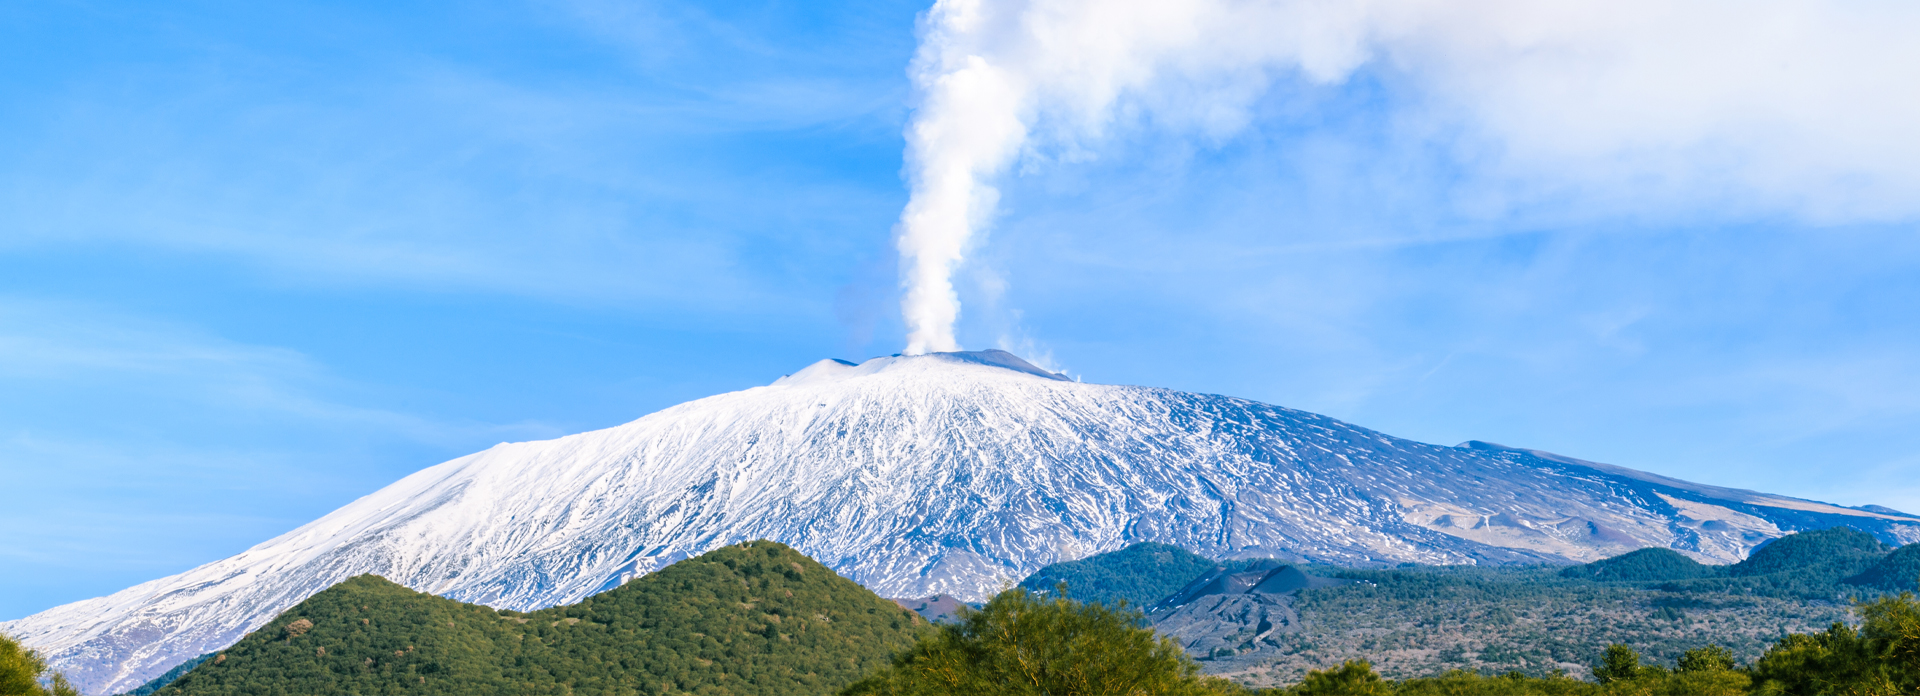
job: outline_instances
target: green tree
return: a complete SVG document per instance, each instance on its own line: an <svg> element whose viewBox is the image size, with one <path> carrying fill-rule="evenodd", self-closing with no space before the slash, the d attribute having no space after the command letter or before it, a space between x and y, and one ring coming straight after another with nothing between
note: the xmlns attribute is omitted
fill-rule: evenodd
<svg viewBox="0 0 1920 696"><path fill-rule="evenodd" d="M1199 669L1172 640L1160 638L1144 624L1140 613L1067 599L1063 584L1052 599L1040 599L1019 587L1003 592L978 611L964 610L960 622L947 625L894 658L892 664L841 692L850 695L1004 695L1091 696L1215 694L1239 692L1237 685L1199 675Z"/></svg>
<svg viewBox="0 0 1920 696"><path fill-rule="evenodd" d="M1677 661L1677 667L1679 671L1688 673L1699 672L1728 671L1735 669L1736 662L1732 652L1727 648L1717 645L1709 645L1704 647L1686 651Z"/></svg>
<svg viewBox="0 0 1920 696"><path fill-rule="evenodd" d="M78 692L66 680L63 675L57 673L47 676L47 666L42 656L0 633L0 696L78 696Z"/></svg>
<svg viewBox="0 0 1920 696"><path fill-rule="evenodd" d="M1876 601L1859 605L1858 610L1863 620L1860 632L1868 654L1879 666L1879 683L1892 687L1897 693L1906 694L1920 693L1920 604L1910 592L1896 596L1885 596Z"/></svg>
<svg viewBox="0 0 1920 696"><path fill-rule="evenodd" d="M1868 696L1920 693L1920 605L1910 593L1856 605L1862 622L1858 631L1839 622L1820 634L1786 636L1769 649L1750 669L1759 686L1758 693L1785 696L1816 696L1824 694L1856 694Z"/></svg>
<svg viewBox="0 0 1920 696"><path fill-rule="evenodd" d="M1639 654L1629 646L1618 644L1608 645L1600 665L1592 667L1592 674L1600 684L1631 681L1637 677L1645 668L1641 666Z"/></svg>
<svg viewBox="0 0 1920 696"><path fill-rule="evenodd" d="M1385 681L1373 671L1370 663L1363 660L1346 661L1341 667L1323 671L1309 671L1302 683L1287 692L1294 696L1367 696L1393 694L1393 684Z"/></svg>

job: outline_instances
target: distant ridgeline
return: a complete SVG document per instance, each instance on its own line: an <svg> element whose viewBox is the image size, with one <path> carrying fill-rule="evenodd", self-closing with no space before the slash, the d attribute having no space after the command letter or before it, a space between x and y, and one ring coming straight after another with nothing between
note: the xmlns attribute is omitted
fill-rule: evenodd
<svg viewBox="0 0 1920 696"><path fill-rule="evenodd" d="M1916 578L1920 578L1920 544L1910 544L1897 550L1858 530L1840 527L1788 535L1756 549L1747 559L1729 566L1706 566L1670 549L1650 548L1563 570L1561 576L1610 582L1653 583L1659 589L1675 592L1724 592L1812 598L1830 598L1862 590L1909 591L1916 589Z"/></svg>
<svg viewBox="0 0 1920 696"><path fill-rule="evenodd" d="M496 610L419 593L372 575L353 578L313 596L157 691L157 696L268 694L478 694L669 693L767 694L834 693L882 664L929 628L925 621L782 544L760 541L721 549L673 565L573 605L526 613Z"/></svg>

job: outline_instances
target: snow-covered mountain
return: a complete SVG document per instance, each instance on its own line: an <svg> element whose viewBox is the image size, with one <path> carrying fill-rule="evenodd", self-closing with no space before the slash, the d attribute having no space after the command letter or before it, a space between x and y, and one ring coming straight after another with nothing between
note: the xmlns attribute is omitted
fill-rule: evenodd
<svg viewBox="0 0 1920 696"><path fill-rule="evenodd" d="M1341 564L1589 561L1643 546L1672 547L1709 561L1738 561L1755 545L1793 530L1847 523L1900 543L1920 540L1920 518L1683 482L1616 467L1476 442L1451 448L1402 440L1322 416L1237 398L1071 381L998 351L820 362L770 385L689 402L614 428L547 441L507 444L431 467L240 555L115 593L0 625L0 629L43 651L88 693L122 692L193 656L225 647L287 607L349 576L372 572L419 590L504 608L527 609L572 602L678 560L730 543L760 538L784 542L888 597L919 597L947 593L975 601L1047 564L1148 541L1176 544L1216 558L1267 556Z"/></svg>

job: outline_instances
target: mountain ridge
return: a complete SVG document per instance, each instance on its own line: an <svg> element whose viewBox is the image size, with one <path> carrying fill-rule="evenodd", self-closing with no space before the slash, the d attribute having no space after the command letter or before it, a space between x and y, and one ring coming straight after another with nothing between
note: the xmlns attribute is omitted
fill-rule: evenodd
<svg viewBox="0 0 1920 696"><path fill-rule="evenodd" d="M576 603L529 613L500 611L417 592L371 574L352 577L310 597L155 693L159 696L218 696L271 693L557 694L590 693L698 693L761 694L832 693L885 663L890 652L907 648L929 626L925 621L781 544L756 541L717 549Z"/></svg>
<svg viewBox="0 0 1920 696"><path fill-rule="evenodd" d="M569 603L713 548L758 537L781 541L886 596L978 598L1045 565L1149 540L1192 548L1215 560L1262 557L1345 565L1583 562L1646 546L1673 548L1703 560L1730 564L1767 539L1839 520L1898 544L1920 539L1920 519L1692 483L1556 455L1492 446L1453 448L1404 440L1319 415L1232 397L1070 381L1000 350L821 362L762 387L691 401L616 427L539 442L507 443L421 470L294 531L185 573L0 625L38 649L91 693L129 689L189 658L218 649L335 581L371 571L418 591L520 611Z"/></svg>

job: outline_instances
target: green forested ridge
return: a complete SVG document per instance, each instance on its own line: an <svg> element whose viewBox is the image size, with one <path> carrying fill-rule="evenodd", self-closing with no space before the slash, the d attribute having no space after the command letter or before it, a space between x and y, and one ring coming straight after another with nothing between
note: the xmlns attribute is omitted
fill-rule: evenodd
<svg viewBox="0 0 1920 696"><path fill-rule="evenodd" d="M1215 562L1177 546L1142 541L1117 551L1092 556L1076 561L1057 563L1044 567L1024 580L1020 586L1031 592L1046 593L1064 581L1073 596L1087 602L1116 606L1123 600L1129 607L1144 608L1177 591L1215 566Z"/></svg>
<svg viewBox="0 0 1920 696"><path fill-rule="evenodd" d="M1747 559L1729 566L1701 565L1672 550L1655 548L1643 549L1600 561L1564 569L1562 576L1606 582L1657 583L1661 589L1675 592L1720 593L1837 600L1859 589L1847 585L1864 585L1890 591L1911 589L1920 578L1920 545L1911 545L1895 551L1867 533L1844 527L1789 534L1755 550Z"/></svg>
<svg viewBox="0 0 1920 696"><path fill-rule="evenodd" d="M495 610L418 593L372 575L353 578L312 597L156 693L162 696L261 694L647 694L681 692L712 694L820 694L834 692L879 666L930 628L920 618L781 544L762 541L724 548L675 564L574 605L526 613Z"/></svg>
<svg viewBox="0 0 1920 696"><path fill-rule="evenodd" d="M1715 592L1841 601L1859 592L1859 587L1845 585L1844 581L1871 569L1894 550L1865 533L1846 526L1787 535L1755 550L1745 561L1718 569L1713 575L1689 580L1679 580L1661 584L1662 589L1678 592L1705 593ZM1913 589L1911 577L1907 584L1887 589Z"/></svg>
<svg viewBox="0 0 1920 696"><path fill-rule="evenodd" d="M1697 562L1676 551L1665 548L1645 548L1600 561L1566 568L1560 573L1564 577L1601 581L1652 582L1693 579L1712 575L1716 572L1714 568Z"/></svg>
<svg viewBox="0 0 1920 696"><path fill-rule="evenodd" d="M1816 572L1841 577L1853 575L1894 550L1869 534L1849 527L1836 527L1827 529L1800 532L1781 537L1754 550L1747 559L1728 567L1728 574L1735 576L1752 576L1786 572Z"/></svg>
<svg viewBox="0 0 1920 696"><path fill-rule="evenodd" d="M1889 591L1900 591L1913 589L1920 580L1920 543L1905 545L1889 554L1858 575L1845 579L1846 583L1854 585Z"/></svg>

